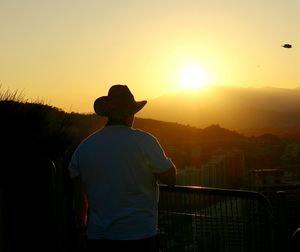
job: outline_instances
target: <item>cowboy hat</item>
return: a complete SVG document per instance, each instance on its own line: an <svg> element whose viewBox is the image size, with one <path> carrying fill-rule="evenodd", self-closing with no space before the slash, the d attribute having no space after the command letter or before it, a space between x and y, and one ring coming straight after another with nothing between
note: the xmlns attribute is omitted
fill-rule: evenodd
<svg viewBox="0 0 300 252"><path fill-rule="evenodd" d="M96 113L101 116L118 118L134 114L136 113L144 107L147 101L135 101L134 97L129 89L126 85L117 84L110 87L109 91L107 96L102 96L96 99L94 103L94 109Z"/></svg>

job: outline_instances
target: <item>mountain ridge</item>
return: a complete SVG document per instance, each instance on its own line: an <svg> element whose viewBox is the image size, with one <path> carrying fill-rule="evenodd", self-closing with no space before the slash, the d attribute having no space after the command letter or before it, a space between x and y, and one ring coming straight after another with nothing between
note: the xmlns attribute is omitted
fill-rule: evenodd
<svg viewBox="0 0 300 252"><path fill-rule="evenodd" d="M155 118L161 120L180 123L202 128L214 124L219 124L223 127L232 129L242 133L254 132L260 129L274 128L279 129L294 127L296 125L300 125L300 87L292 89L268 87L259 88L247 87L249 88L222 86L215 86L204 90L187 94L184 93L161 96L148 101L147 106L138 114L142 117Z"/></svg>

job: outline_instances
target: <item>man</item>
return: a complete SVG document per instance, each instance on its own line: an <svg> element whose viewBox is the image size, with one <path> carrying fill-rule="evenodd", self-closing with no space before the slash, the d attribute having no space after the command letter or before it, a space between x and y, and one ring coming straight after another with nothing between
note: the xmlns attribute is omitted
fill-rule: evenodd
<svg viewBox="0 0 300 252"><path fill-rule="evenodd" d="M147 101L135 101L134 97L126 85L115 85L110 88L107 96L100 97L94 101L94 109L97 114L108 118L106 125L85 139L74 152L69 167L70 176L74 179L75 198L74 202L77 215L77 223L80 230L84 230L87 224L87 230L88 248L100 251L156 251L158 187L158 181L171 186L176 184L176 168L172 161L166 156L157 139L149 133L132 128L135 113L142 109Z"/></svg>

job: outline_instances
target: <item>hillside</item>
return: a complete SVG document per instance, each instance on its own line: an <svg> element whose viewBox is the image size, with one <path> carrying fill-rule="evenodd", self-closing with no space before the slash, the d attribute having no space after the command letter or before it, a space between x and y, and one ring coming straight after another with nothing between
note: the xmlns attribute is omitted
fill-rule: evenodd
<svg viewBox="0 0 300 252"><path fill-rule="evenodd" d="M19 153L25 153L30 152L49 157L59 157L69 155L81 140L97 129L104 126L106 119L93 114L89 114L67 113L57 108L45 104L3 100L0 103L0 113L2 120L1 127L2 143L6 148L6 152ZM202 129L176 123L167 122L151 119L145 119L136 117L134 127L150 132L163 142L195 142L202 141L206 139L214 140L229 139L233 140L245 138L244 136L236 132L214 125Z"/></svg>

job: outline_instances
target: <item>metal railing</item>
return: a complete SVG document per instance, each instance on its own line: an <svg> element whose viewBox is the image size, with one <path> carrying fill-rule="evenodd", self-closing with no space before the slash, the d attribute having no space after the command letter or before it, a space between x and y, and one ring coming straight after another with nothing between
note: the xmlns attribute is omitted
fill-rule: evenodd
<svg viewBox="0 0 300 252"><path fill-rule="evenodd" d="M264 187L256 189L259 191L269 199L272 205L274 212L274 221L275 231L276 249L278 251L287 251L291 243L291 238L296 229L300 227L300 186L288 186Z"/></svg>
<svg viewBox="0 0 300 252"><path fill-rule="evenodd" d="M267 198L258 192L238 190L231 190L212 188L179 186L171 187L160 185L159 219L159 243L160 251L165 252L205 251L236 252L246 251L244 252L274 251L273 217L272 207Z"/></svg>

